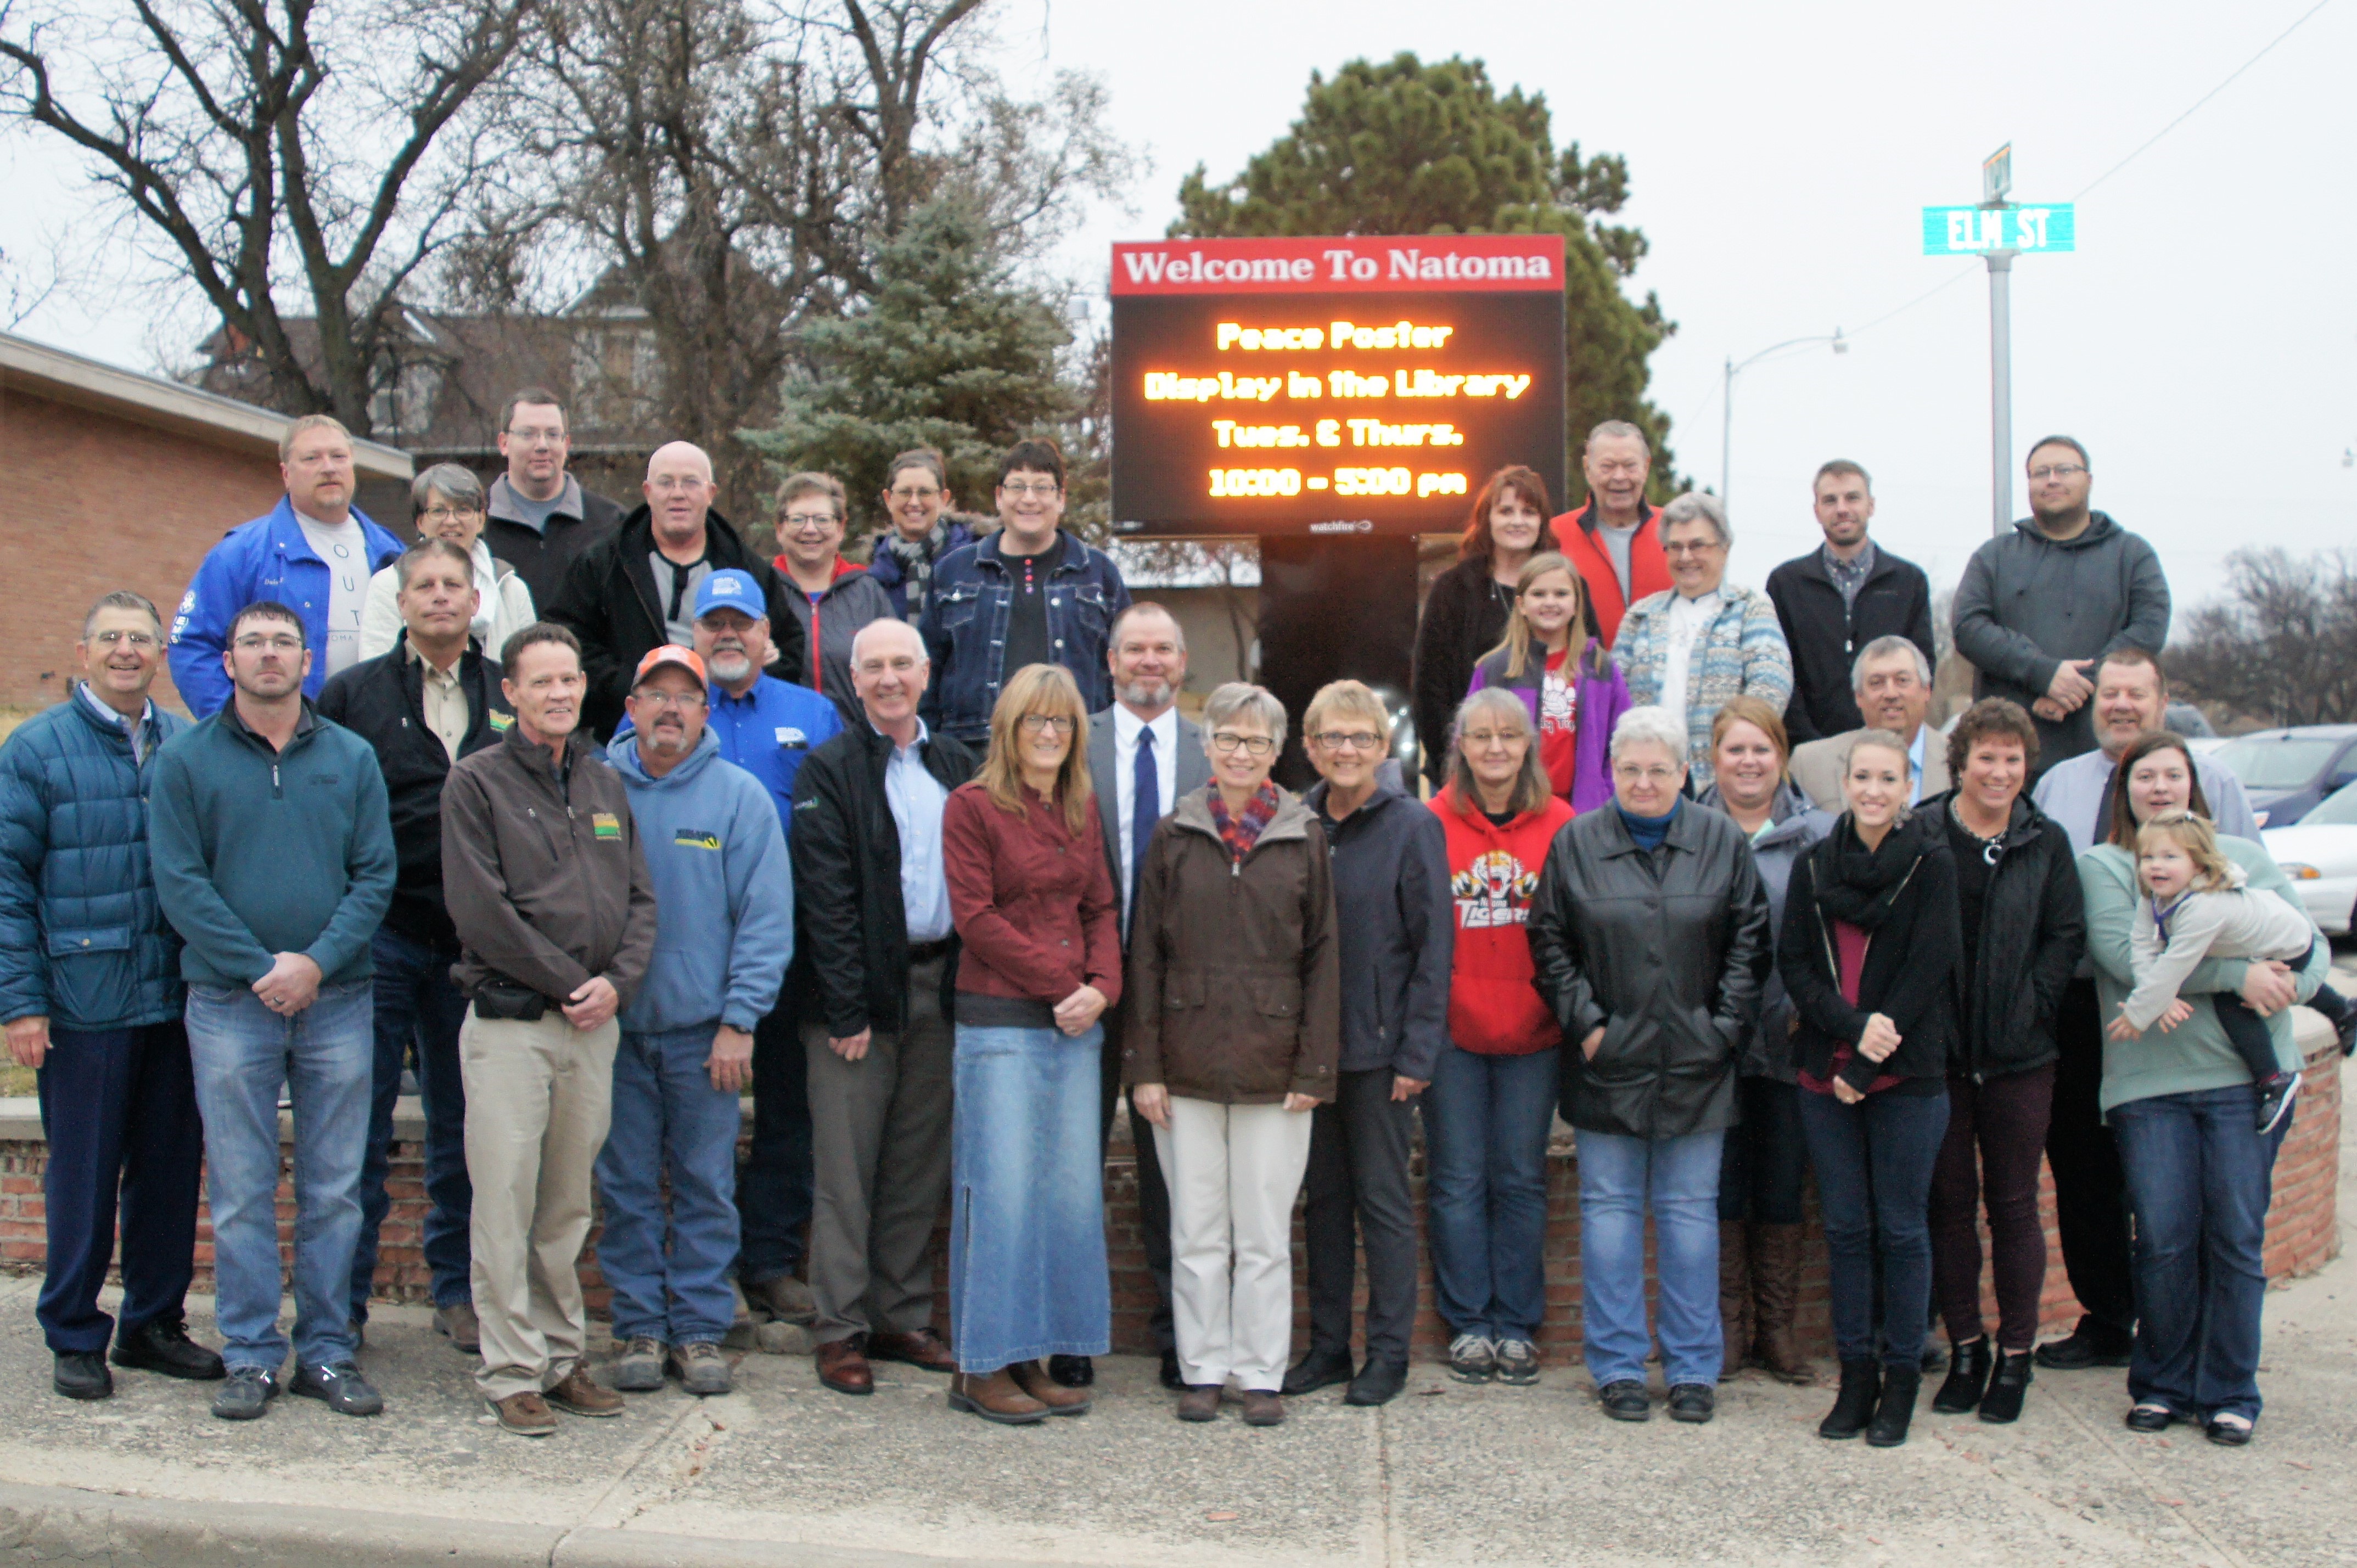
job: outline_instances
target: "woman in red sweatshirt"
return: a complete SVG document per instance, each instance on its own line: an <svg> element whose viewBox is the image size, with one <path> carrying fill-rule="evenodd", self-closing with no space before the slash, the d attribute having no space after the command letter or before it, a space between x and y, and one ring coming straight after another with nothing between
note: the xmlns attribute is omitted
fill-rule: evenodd
<svg viewBox="0 0 2357 1568"><path fill-rule="evenodd" d="M1430 804L1445 826L1456 926L1448 1040L1441 1045L1423 1108L1428 1160L1428 1231L1439 1311L1451 1330L1450 1372L1463 1380L1532 1383L1539 1374L1534 1341L1544 1308L1543 1251L1546 1209L1545 1152L1556 1101L1561 1030L1536 990L1524 922L1550 843L1574 812L1549 787L1527 705L1510 689L1474 692L1457 711L1445 787Z"/></svg>

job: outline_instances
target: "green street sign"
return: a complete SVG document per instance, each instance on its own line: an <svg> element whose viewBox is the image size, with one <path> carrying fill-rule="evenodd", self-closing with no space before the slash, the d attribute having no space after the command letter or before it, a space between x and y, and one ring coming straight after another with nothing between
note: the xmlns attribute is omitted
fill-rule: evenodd
<svg viewBox="0 0 2357 1568"><path fill-rule="evenodd" d="M1963 206L1922 208L1923 254L1938 256L1985 255L1995 252L2074 252L2075 248L2075 207L2071 203L1987 208Z"/></svg>

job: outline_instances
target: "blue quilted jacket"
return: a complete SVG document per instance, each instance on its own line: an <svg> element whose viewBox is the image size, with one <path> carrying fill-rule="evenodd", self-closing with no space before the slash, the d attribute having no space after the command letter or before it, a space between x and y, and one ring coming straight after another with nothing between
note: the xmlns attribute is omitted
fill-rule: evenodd
<svg viewBox="0 0 2357 1568"><path fill-rule="evenodd" d="M159 747L188 726L185 719L156 710L145 738L145 767L135 764L129 739L73 695L21 725L0 747L0 1023L45 1015L53 1026L89 1031L133 1027L178 1017L183 1008L178 938L163 918L149 865L146 792Z"/></svg>

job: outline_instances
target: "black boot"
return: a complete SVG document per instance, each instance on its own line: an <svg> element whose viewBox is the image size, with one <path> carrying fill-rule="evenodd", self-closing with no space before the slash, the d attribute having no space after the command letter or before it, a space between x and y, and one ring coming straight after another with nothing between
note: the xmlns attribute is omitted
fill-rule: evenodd
<svg viewBox="0 0 2357 1568"><path fill-rule="evenodd" d="M1974 1412L1984 1397L1991 1369L1991 1342L1986 1334L1953 1348L1948 1375L1935 1396L1932 1408L1936 1413L1959 1414Z"/></svg>
<svg viewBox="0 0 2357 1568"><path fill-rule="evenodd" d="M1889 1367L1885 1369L1880 1400L1867 1433L1867 1445L1881 1447L1898 1446L1905 1443L1921 1383L1921 1373L1919 1368Z"/></svg>
<svg viewBox="0 0 2357 1568"><path fill-rule="evenodd" d="M1995 1374L1979 1406L1979 1419L1993 1423L2010 1423L2018 1418L2023 1404L2027 1388L2033 1377L2030 1351L2003 1353L1998 1359Z"/></svg>
<svg viewBox="0 0 2357 1568"><path fill-rule="evenodd" d="M1846 1359L1841 1360L1839 1388L1835 1404L1818 1428L1819 1436L1829 1439L1843 1440L1857 1437L1871 1420L1881 1386L1882 1369L1875 1359Z"/></svg>

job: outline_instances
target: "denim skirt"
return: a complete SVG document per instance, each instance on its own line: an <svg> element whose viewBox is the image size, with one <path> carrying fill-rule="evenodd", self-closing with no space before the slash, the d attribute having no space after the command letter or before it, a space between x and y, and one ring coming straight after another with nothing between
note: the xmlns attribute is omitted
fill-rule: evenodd
<svg viewBox="0 0 2357 1568"><path fill-rule="evenodd" d="M1058 1030L958 1025L955 1029L955 1098L950 1283L952 1342L961 1369L980 1374L1054 1354L1098 1355L1109 1349L1110 1305L1103 1200L1103 1160L1098 1125L1102 1026L1074 1037Z"/></svg>

